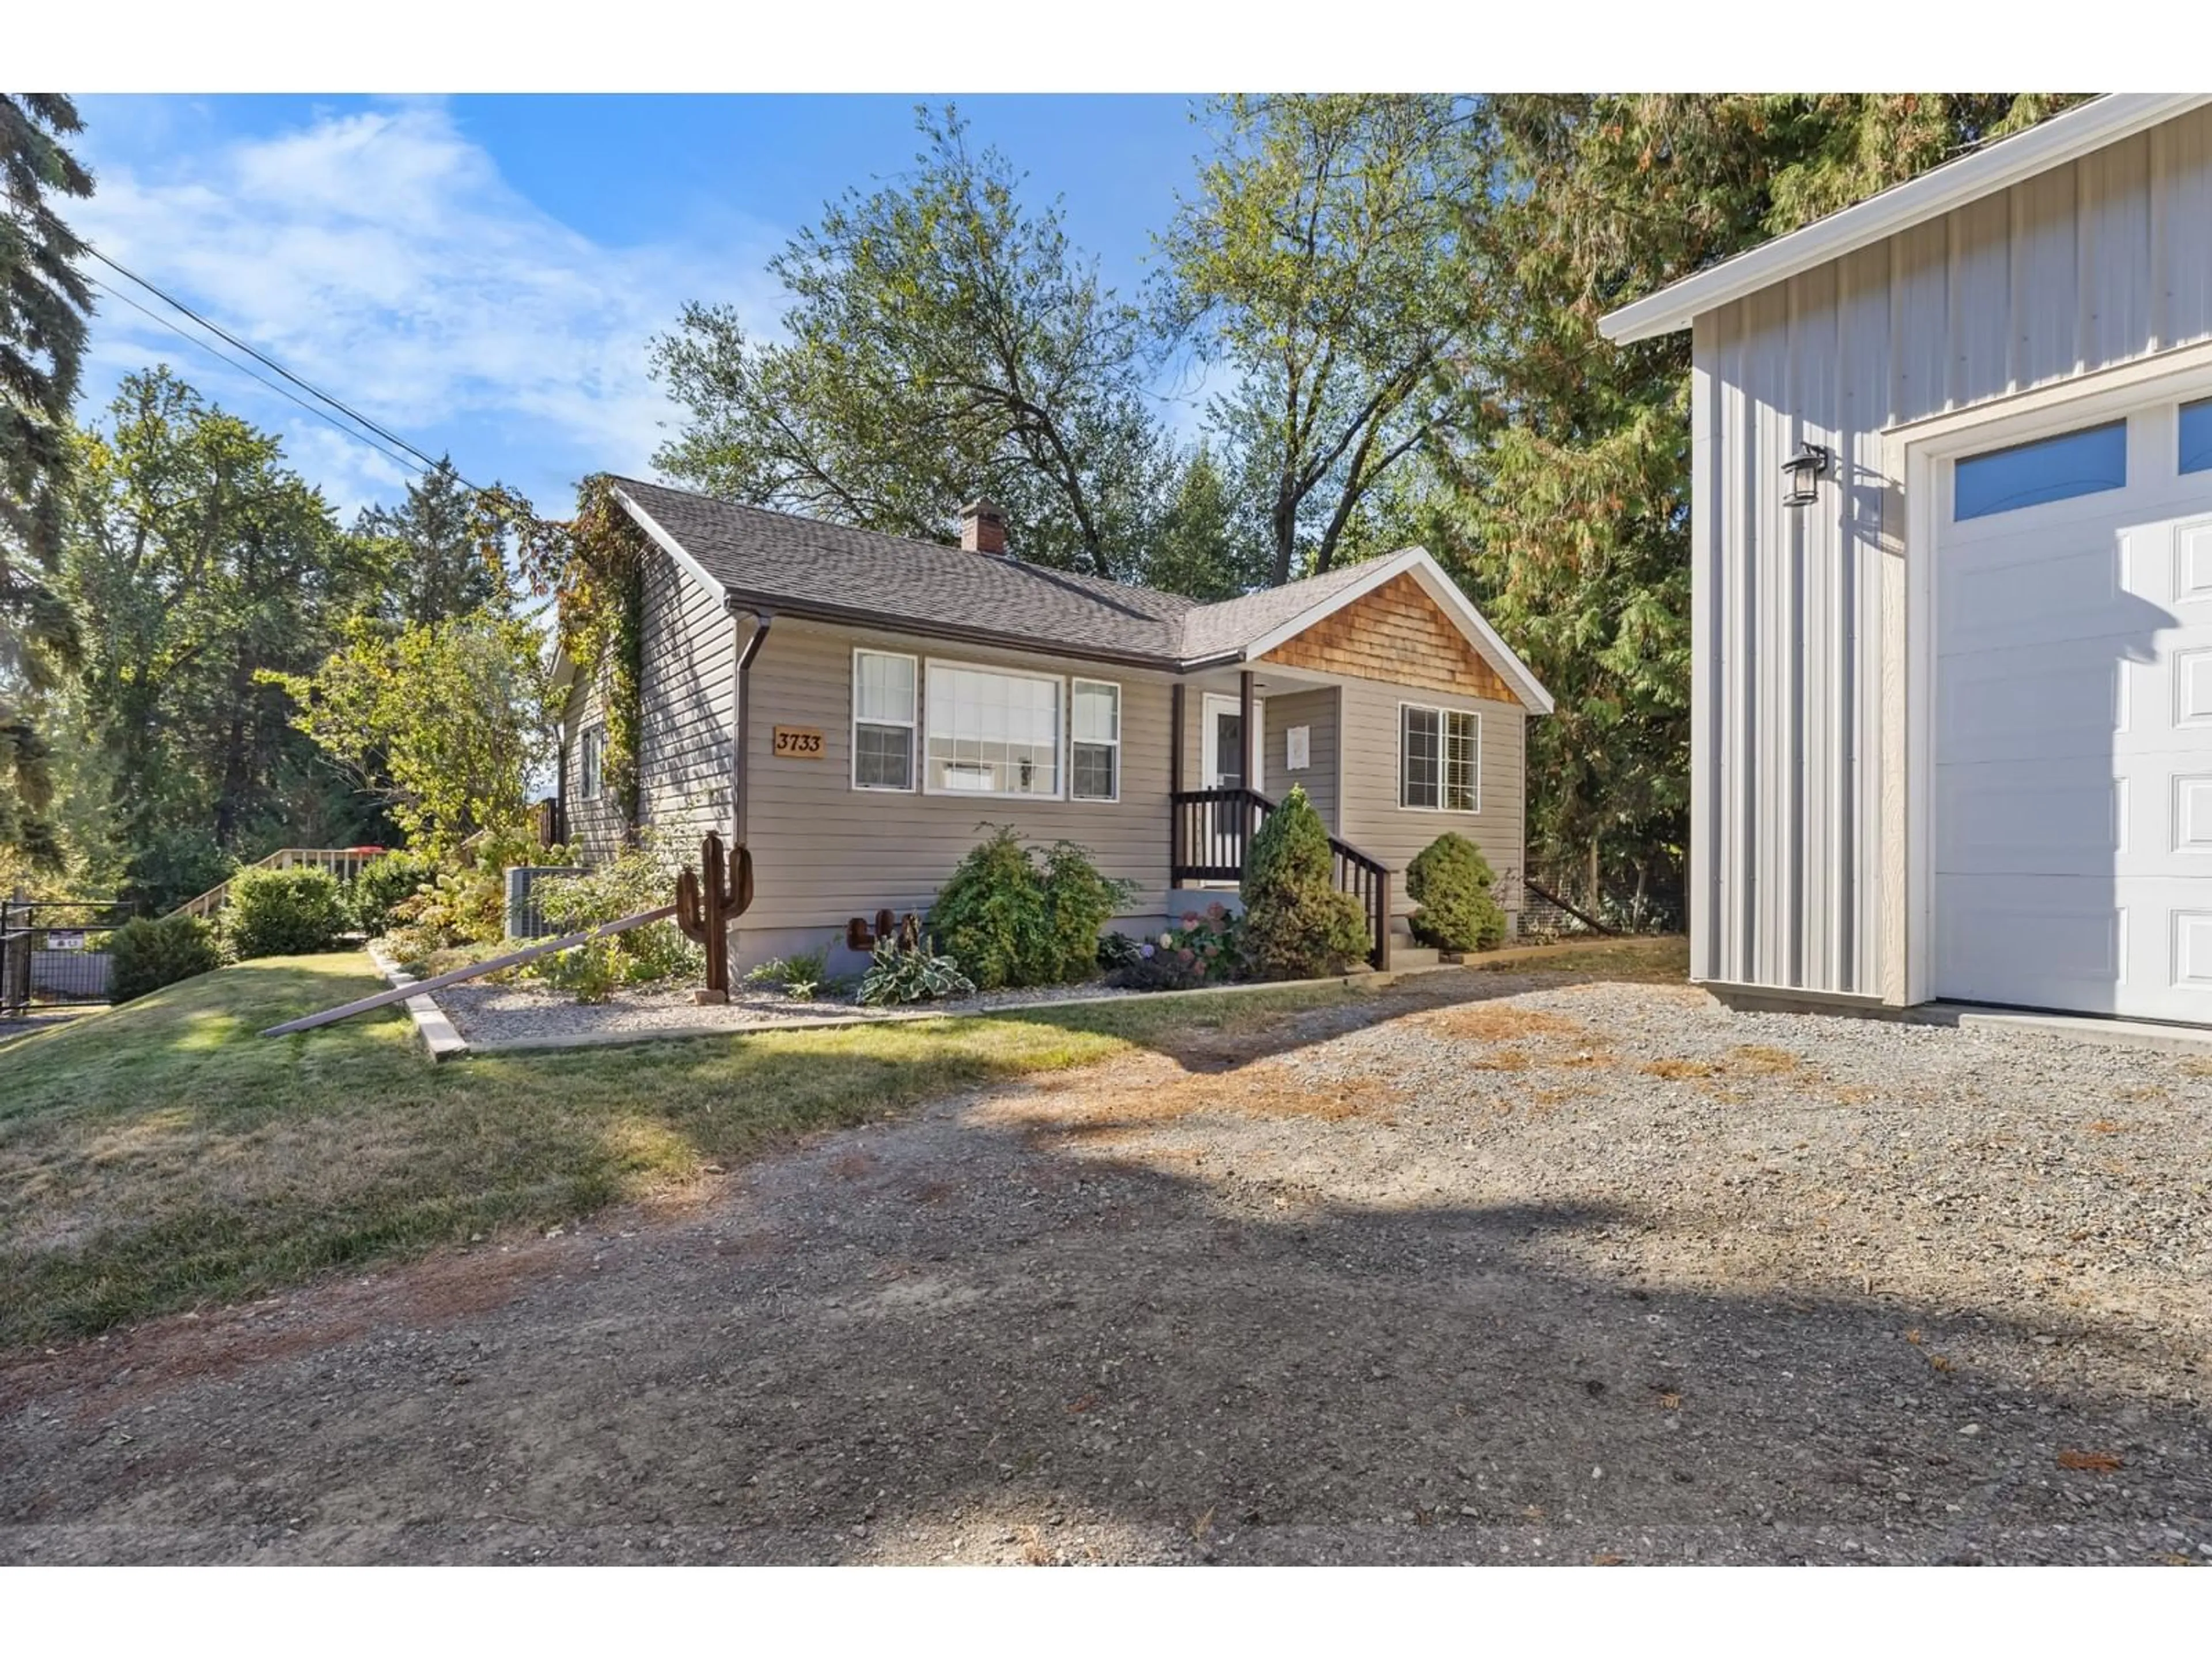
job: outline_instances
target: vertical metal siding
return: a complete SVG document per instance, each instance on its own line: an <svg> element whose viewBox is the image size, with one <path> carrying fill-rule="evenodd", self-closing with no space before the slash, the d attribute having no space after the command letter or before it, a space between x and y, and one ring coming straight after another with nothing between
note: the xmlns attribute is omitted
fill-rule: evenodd
<svg viewBox="0 0 2212 1659"><path fill-rule="evenodd" d="M1693 332L1693 744L1692 964L1699 978L1865 995L1881 990L1881 619L1885 520L1901 500L1901 481L1882 476L1882 429L2212 336L2212 110L2201 110L1698 319ZM1838 459L1817 507L1784 509L1781 463L1800 441L1826 444Z"/></svg>

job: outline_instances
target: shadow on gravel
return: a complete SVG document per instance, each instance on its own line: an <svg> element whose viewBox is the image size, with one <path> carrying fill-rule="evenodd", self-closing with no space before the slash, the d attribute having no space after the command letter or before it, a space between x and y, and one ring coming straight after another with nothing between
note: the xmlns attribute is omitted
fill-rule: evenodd
<svg viewBox="0 0 2212 1659"><path fill-rule="evenodd" d="M1346 1208L1151 1156L1100 1157L1013 1124L948 1111L915 1126L843 1135L760 1169L704 1217L630 1238L610 1231L531 1245L512 1300L452 1316L408 1297L409 1274L317 1292L281 1352L212 1383L187 1381L195 1347L245 1340L237 1318L149 1328L12 1378L0 1552L15 1559L1086 1560L2102 1559L2176 1559L2209 1542L2207 1420L2193 1398L2161 1398L2112 1333L2029 1328L1968 1309L1626 1283L1601 1270L1608 1242L1655 1225L1630 1195L1484 1207Z"/></svg>

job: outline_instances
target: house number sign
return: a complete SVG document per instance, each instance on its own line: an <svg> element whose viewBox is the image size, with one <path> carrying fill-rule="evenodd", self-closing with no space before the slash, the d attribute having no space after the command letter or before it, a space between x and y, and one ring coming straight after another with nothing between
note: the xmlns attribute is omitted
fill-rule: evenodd
<svg viewBox="0 0 2212 1659"><path fill-rule="evenodd" d="M819 728L778 726L773 731L773 754L778 757L818 759L823 756L823 733Z"/></svg>

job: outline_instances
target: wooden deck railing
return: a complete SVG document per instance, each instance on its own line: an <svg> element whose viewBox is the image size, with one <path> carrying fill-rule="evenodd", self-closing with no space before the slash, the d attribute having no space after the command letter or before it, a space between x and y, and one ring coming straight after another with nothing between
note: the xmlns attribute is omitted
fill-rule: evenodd
<svg viewBox="0 0 2212 1659"><path fill-rule="evenodd" d="M283 848L241 870L309 868L324 870L343 884L352 882L363 865L381 855L385 848ZM211 919L227 900L230 882L227 881L180 905L168 914L194 915Z"/></svg>
<svg viewBox="0 0 2212 1659"><path fill-rule="evenodd" d="M1251 841L1276 804L1255 791L1234 787L1176 792L1171 795L1171 883L1241 880ZM1378 969L1388 969L1390 955L1390 869L1378 860L1333 836L1329 837L1334 884L1358 899L1367 916L1370 936L1370 963Z"/></svg>

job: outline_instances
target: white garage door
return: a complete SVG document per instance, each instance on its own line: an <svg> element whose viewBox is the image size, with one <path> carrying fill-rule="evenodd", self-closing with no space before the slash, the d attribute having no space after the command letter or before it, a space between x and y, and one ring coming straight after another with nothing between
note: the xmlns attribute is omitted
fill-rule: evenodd
<svg viewBox="0 0 2212 1659"><path fill-rule="evenodd" d="M1933 972L1936 995L1968 1000L2212 1023L2212 400L2145 408L2122 418L1960 460L1948 468L1935 588Z"/></svg>

